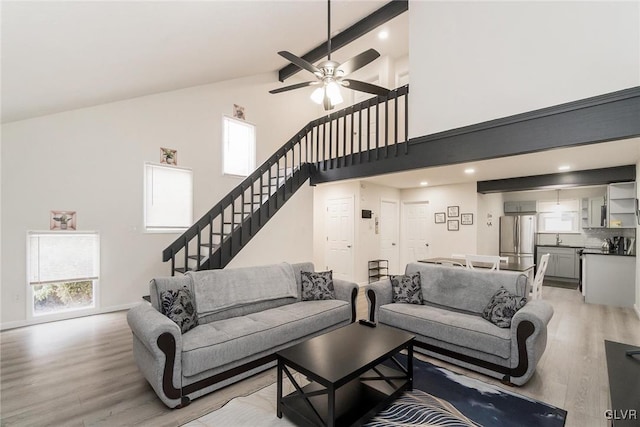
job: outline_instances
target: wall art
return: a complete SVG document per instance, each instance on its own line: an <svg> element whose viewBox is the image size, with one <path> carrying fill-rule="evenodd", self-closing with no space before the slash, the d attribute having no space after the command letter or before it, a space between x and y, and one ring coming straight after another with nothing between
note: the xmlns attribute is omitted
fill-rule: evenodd
<svg viewBox="0 0 640 427"><path fill-rule="evenodd" d="M461 215L461 219L460 221L462 225L473 225L473 214L471 213L462 213Z"/></svg>
<svg viewBox="0 0 640 427"><path fill-rule="evenodd" d="M434 214L435 218L435 223L438 224L442 224L446 222L446 213L444 212L438 212Z"/></svg>
<svg viewBox="0 0 640 427"><path fill-rule="evenodd" d="M76 211L63 211L51 210L50 213L50 230L76 230Z"/></svg>
<svg viewBox="0 0 640 427"><path fill-rule="evenodd" d="M160 163L165 164L173 165L177 165L177 150L168 148L160 148Z"/></svg>
<svg viewBox="0 0 640 427"><path fill-rule="evenodd" d="M447 230L450 231L458 231L460 223L459 220L448 220L447 223Z"/></svg>
<svg viewBox="0 0 640 427"><path fill-rule="evenodd" d="M459 206L448 206L447 209L447 216L450 217L459 217Z"/></svg>

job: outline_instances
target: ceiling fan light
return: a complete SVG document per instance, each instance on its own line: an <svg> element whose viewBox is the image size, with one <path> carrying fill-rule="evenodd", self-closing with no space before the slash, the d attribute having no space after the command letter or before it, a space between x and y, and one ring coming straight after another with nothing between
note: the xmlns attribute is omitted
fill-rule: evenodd
<svg viewBox="0 0 640 427"><path fill-rule="evenodd" d="M323 103L324 93L324 87L317 87L312 93L310 97L312 101L320 105L321 104Z"/></svg>
<svg viewBox="0 0 640 427"><path fill-rule="evenodd" d="M333 82L328 83L326 87L326 93L329 98L332 105L336 105L341 104L344 100L341 94L339 86L335 81L331 81Z"/></svg>

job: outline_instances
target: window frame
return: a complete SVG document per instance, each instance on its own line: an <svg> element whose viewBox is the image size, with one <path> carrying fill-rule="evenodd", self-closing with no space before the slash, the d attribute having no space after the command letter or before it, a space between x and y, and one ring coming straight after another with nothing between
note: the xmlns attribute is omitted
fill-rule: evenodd
<svg viewBox="0 0 640 427"><path fill-rule="evenodd" d="M154 234L161 233L182 233L189 229L194 224L194 183L193 170L189 168L168 165L152 162L144 162L143 169L143 210L142 227L145 233L150 233ZM168 170L176 170L189 173L190 179L190 202L189 211L190 219L187 226L149 226L147 223L149 210L148 201L148 190L149 182L148 169L149 167L154 168L164 168Z"/></svg>
<svg viewBox="0 0 640 427"><path fill-rule="evenodd" d="M222 161L221 168L223 176L242 178L248 177L257 168L257 126L253 123L226 115L223 114L221 134L222 132L221 143L221 147ZM228 141L227 140L227 121L243 125L249 127L253 130L253 138L251 150L252 151L248 166L248 172L246 175L242 174L227 172L227 164L226 166Z"/></svg>
<svg viewBox="0 0 640 427"><path fill-rule="evenodd" d="M537 226L537 233L560 234L578 234L581 232L580 211L580 201L576 199L567 199L565 200L555 200L541 201L538 203ZM551 218L561 215L570 215L571 217L572 226L571 230L567 230L547 229L542 226L545 224L546 217ZM559 205L559 208L553 208L558 205Z"/></svg>
<svg viewBox="0 0 640 427"><path fill-rule="evenodd" d="M72 231L30 230L26 231L26 273L25 284L27 288L26 296L25 300L27 317L27 321L38 323L69 319L100 313L100 299L101 253L101 236L99 231L94 230ZM97 278L85 279L92 282L93 304L91 307L72 308L65 309L50 313L36 314L34 304L34 294L33 285L31 282L31 250L30 237L34 235L52 235L50 234L65 235L83 235L92 234L97 237L96 260ZM85 280L80 280L70 279L70 280L59 282L50 282L42 284L61 284Z"/></svg>

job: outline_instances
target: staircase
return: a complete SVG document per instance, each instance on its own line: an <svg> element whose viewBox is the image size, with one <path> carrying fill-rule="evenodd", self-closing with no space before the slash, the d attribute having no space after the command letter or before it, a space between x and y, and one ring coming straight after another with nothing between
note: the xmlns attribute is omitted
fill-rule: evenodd
<svg viewBox="0 0 640 427"><path fill-rule="evenodd" d="M374 97L310 122L191 227L163 251L163 262L171 261L171 275L188 271L224 268L309 178L324 171L369 163L388 157L408 154L407 131L408 85L391 91L387 97Z"/></svg>

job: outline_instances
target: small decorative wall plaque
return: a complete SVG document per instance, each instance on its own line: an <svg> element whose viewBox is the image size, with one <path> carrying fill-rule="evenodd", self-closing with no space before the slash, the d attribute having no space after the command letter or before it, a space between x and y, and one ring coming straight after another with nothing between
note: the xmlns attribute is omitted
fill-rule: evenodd
<svg viewBox="0 0 640 427"><path fill-rule="evenodd" d="M458 231L460 223L459 220L448 220L447 223L447 230L450 231Z"/></svg>
<svg viewBox="0 0 640 427"><path fill-rule="evenodd" d="M76 230L76 211L61 211L51 210L50 213L50 230Z"/></svg>
<svg viewBox="0 0 640 427"><path fill-rule="evenodd" d="M460 221L462 225L473 225L473 214L471 213L462 213L461 215L461 219Z"/></svg>
<svg viewBox="0 0 640 427"><path fill-rule="evenodd" d="M160 148L161 152L160 161L161 164L177 165L177 150L172 149L168 148Z"/></svg>
<svg viewBox="0 0 640 427"><path fill-rule="evenodd" d="M245 108L236 104L234 104L233 107L233 117L241 120L245 120Z"/></svg>
<svg viewBox="0 0 640 427"><path fill-rule="evenodd" d="M444 212L439 212L434 214L435 218L435 223L438 224L444 224L446 221L446 213Z"/></svg>
<svg viewBox="0 0 640 427"><path fill-rule="evenodd" d="M447 216L450 217L459 217L459 206L448 206L447 209Z"/></svg>

